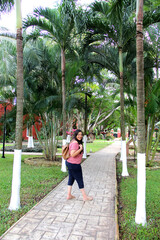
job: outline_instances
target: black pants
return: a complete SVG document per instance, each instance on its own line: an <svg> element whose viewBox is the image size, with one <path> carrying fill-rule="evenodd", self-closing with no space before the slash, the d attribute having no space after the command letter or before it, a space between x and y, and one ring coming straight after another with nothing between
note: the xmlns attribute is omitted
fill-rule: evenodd
<svg viewBox="0 0 160 240"><path fill-rule="evenodd" d="M71 186L72 186L75 180L76 180L79 187L79 189L83 189L84 187L83 177L82 173L82 169L80 164L73 164L66 161L66 165L68 169L69 175L68 185Z"/></svg>

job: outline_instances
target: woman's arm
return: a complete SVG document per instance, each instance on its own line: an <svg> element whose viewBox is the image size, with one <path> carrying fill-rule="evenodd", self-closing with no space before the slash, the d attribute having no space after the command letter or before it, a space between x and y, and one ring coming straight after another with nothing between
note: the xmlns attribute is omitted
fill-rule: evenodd
<svg viewBox="0 0 160 240"><path fill-rule="evenodd" d="M71 150L70 155L72 157L76 157L79 153L80 155L80 153L83 149L83 147L81 143L79 146L80 148L77 150Z"/></svg>

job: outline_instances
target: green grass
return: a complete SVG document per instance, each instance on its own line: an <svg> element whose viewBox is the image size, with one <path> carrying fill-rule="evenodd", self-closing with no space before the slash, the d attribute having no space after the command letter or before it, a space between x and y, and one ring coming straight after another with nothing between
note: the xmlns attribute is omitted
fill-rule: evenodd
<svg viewBox="0 0 160 240"><path fill-rule="evenodd" d="M22 155L21 174L21 206L20 210L16 211L12 211L12 212L8 210L11 194L12 173L13 163L13 155L5 154L5 158L0 158L0 236L14 223L34 206L38 202L48 193L60 182L67 176L67 173L61 172L60 167L56 166L50 167L40 167L32 166L24 164L24 159L30 157L35 157L35 155ZM87 151L88 153L91 149L93 153L94 152L99 150L112 143L102 140L95 140L94 143L87 143ZM60 150L61 153L61 149Z"/></svg>
<svg viewBox="0 0 160 240"><path fill-rule="evenodd" d="M146 172L146 207L147 223L144 227L140 225L135 224L136 201L137 187L137 170L133 166L135 163L132 161L128 161L128 171L130 176L126 178L121 178L121 162L117 161L117 170L119 193L119 209L118 213L119 217L120 239L125 240L130 240L134 239L141 240L152 240L152 239L156 240L160 239L160 233L159 229L160 223L160 203L159 205L160 197L160 189L159 185L160 181L160 170L151 170L147 169Z"/></svg>
<svg viewBox="0 0 160 240"><path fill-rule="evenodd" d="M5 143L5 146L12 146L14 144L10 143ZM0 149L4 148L3 147L3 144L0 143Z"/></svg>
<svg viewBox="0 0 160 240"><path fill-rule="evenodd" d="M103 148L111 144L112 142L113 144L113 141L101 140L94 140L94 142L92 143L87 143L86 147L87 153L91 152L95 153L94 152L98 151Z"/></svg>
<svg viewBox="0 0 160 240"><path fill-rule="evenodd" d="M92 143L87 143L86 147L87 153L93 152L93 153L100 150L101 149L102 149L107 146L111 144L112 142L113 144L113 141L101 140L94 140L94 142ZM62 151L62 149L60 148L56 149L59 150L56 152L61 153Z"/></svg>
<svg viewBox="0 0 160 240"><path fill-rule="evenodd" d="M0 236L15 222L22 216L27 212L48 193L60 182L61 182L67 174L60 171L60 167L56 166L50 167L41 167L31 166L24 164L24 158L32 157L28 155L22 155L21 178L21 209L17 211L12 212L7 209L8 208L11 194L12 171L13 161L13 155L9 155L5 154L6 158L0 158L0 210Z"/></svg>

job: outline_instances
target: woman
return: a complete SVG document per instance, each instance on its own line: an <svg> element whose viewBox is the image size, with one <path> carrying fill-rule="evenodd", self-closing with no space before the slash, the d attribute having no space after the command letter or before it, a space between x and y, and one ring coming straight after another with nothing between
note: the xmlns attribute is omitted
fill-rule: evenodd
<svg viewBox="0 0 160 240"><path fill-rule="evenodd" d="M69 176L68 185L68 192L67 197L68 201L70 199L76 198L71 194L72 186L75 180L77 181L79 188L82 194L84 202L85 201L92 200L93 198L86 195L84 188L84 185L82 171L81 164L83 153L83 148L82 141L83 135L81 130L77 129L74 133L73 139L69 145L69 150L70 156L67 160L66 162L66 166L68 167Z"/></svg>

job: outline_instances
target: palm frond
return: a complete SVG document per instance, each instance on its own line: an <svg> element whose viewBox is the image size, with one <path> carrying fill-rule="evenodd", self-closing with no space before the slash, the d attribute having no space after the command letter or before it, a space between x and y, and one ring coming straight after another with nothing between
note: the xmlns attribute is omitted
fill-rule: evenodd
<svg viewBox="0 0 160 240"><path fill-rule="evenodd" d="M15 3L15 1L13 0L0 0L0 15L2 11L3 12L7 12L10 11L13 6Z"/></svg>
<svg viewBox="0 0 160 240"><path fill-rule="evenodd" d="M90 6L92 10L96 13L100 14L100 13L104 15L105 18L107 14L108 16L109 11L110 7L109 9L109 4L107 2L103 1L100 2L96 1L97 2L92 3Z"/></svg>
<svg viewBox="0 0 160 240"><path fill-rule="evenodd" d="M144 28L146 28L151 25L155 23L156 23L160 22L160 7L158 6L157 8L147 12L144 12L144 16L143 21Z"/></svg>
<svg viewBox="0 0 160 240"><path fill-rule="evenodd" d="M51 34L53 34L53 28L51 23L45 19L38 18L37 20L37 18L32 16L29 16L23 21L23 25L24 29L29 28L27 27L35 26L41 29L42 30L49 32Z"/></svg>

